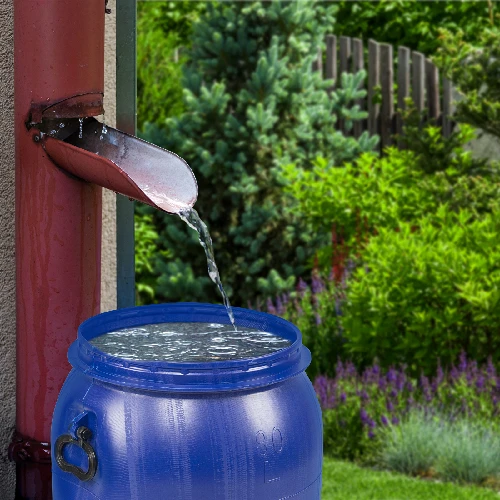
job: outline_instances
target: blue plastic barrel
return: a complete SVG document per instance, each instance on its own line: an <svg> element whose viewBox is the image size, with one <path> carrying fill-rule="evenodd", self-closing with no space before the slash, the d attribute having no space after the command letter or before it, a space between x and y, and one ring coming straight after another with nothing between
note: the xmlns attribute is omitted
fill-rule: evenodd
<svg viewBox="0 0 500 500"><path fill-rule="evenodd" d="M310 351L301 343L301 334L295 326L277 316L234 307L236 324L267 331L292 341L289 347L258 358L200 363L182 362L132 361L107 355L90 344L92 338L117 329L154 323L175 322L230 323L225 308L215 304L179 303L136 307L104 313L91 318L79 327L77 340L70 347L68 357L73 368L63 386L55 408L51 434L52 448L53 494L55 500L231 500L270 499L316 500L320 498L322 461L322 426L321 411L312 385L304 371L311 361Z"/></svg>

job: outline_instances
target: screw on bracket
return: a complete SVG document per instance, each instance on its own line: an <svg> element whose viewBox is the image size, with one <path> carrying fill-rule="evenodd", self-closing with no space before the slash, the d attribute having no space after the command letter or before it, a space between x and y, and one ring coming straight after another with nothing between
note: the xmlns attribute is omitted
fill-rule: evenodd
<svg viewBox="0 0 500 500"><path fill-rule="evenodd" d="M41 139L40 135L37 134L33 136L33 138L34 142L38 143Z"/></svg>

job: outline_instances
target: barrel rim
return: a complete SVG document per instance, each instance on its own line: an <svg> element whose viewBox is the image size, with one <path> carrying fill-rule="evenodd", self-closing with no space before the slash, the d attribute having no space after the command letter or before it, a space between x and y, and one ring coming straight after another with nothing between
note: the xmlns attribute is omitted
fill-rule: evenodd
<svg viewBox="0 0 500 500"><path fill-rule="evenodd" d="M77 340L69 347L68 358L72 366L99 380L118 385L154 390L166 390L178 392L208 392L234 390L259 387L276 383L303 372L310 365L311 355L308 349L302 345L302 335L295 325L279 317L258 311L234 307L233 311L237 325L258 328L278 335L291 341L291 345L276 352L255 358L207 362L182 362L139 360L128 360L107 354L92 345L89 340L99 335L116 329L155 323L186 321L230 323L224 305L184 302L180 303L158 304L128 308L105 312L90 318L81 324L78 330Z"/></svg>

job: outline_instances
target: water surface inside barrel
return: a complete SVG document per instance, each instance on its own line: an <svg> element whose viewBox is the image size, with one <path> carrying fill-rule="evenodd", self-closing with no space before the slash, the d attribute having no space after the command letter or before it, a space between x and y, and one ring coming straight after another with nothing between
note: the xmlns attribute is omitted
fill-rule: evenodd
<svg viewBox="0 0 500 500"><path fill-rule="evenodd" d="M279 336L253 328L240 326L236 331L232 325L217 323L192 322L188 323L169 322L171 323L158 323L125 328L106 333L92 339L90 343L95 347L108 354L130 360L174 361L181 362L195 361L202 362L241 359L250 359L273 353L290 345L290 341Z"/></svg>
<svg viewBox="0 0 500 500"><path fill-rule="evenodd" d="M278 348L259 356L219 360L187 361L127 359L99 350L92 340L111 332L160 324L159 330L169 331L165 323L229 324L224 306L187 303L144 306L104 313L88 320L80 326L77 339L70 348L68 356L73 368L62 389L55 410L52 428L53 492L55 500L90 499L145 499L212 500L289 499L315 500L320 498L322 457L322 428L321 411L312 385L304 371L310 362L310 352L302 345L300 332L295 326L275 316L234 307L237 327L252 332L265 332L281 343Z"/></svg>

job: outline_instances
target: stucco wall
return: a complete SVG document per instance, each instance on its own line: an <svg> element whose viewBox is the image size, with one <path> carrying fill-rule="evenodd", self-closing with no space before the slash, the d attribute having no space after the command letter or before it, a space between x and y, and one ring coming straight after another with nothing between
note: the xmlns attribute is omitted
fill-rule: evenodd
<svg viewBox="0 0 500 500"><path fill-rule="evenodd" d="M15 195L14 190L15 168L13 120L14 114L13 103L13 8L14 0L0 0L0 138L0 208L0 360L2 368L0 374L0 498L7 500L14 497L15 475L15 467L7 460L7 449L15 424L15 274L14 213Z"/></svg>
<svg viewBox="0 0 500 500"><path fill-rule="evenodd" d="M14 217L15 195L14 191L15 169L13 124L13 8L14 0L0 0L0 138L0 231L0 361L2 369L0 371L0 500L14 499L15 481L15 466L8 461L7 450L15 425L15 244ZM106 190L103 195L102 292L101 309L107 310L116 308L116 233L115 222L116 202L114 193ZM106 16L106 67L105 96L106 124L115 125L116 109L115 91L116 73L115 0L111 0L110 6L113 10L111 15Z"/></svg>
<svg viewBox="0 0 500 500"><path fill-rule="evenodd" d="M101 311L116 309L117 298L116 275L116 195L111 191L103 189L103 196L102 259L101 300ZM104 100L105 122L113 128L116 124L116 0L109 0L108 5L112 12L106 16L105 53L105 95Z"/></svg>

